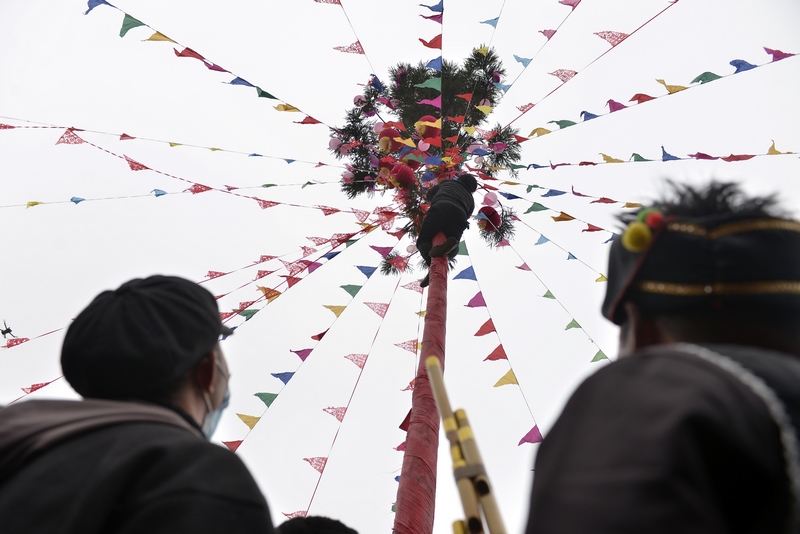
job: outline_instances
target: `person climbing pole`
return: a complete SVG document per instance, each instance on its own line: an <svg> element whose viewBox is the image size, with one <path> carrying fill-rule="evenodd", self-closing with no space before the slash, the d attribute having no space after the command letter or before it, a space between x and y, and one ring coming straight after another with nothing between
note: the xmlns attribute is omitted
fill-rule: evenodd
<svg viewBox="0 0 800 534"><path fill-rule="evenodd" d="M469 226L468 220L474 210L475 205L472 195L477 189L477 180L472 174L464 173L451 180L444 181L431 188L425 199L431 204L422 223L416 245L425 263L429 268L432 257L439 257L447 255L452 259L457 255L457 247L463 233ZM447 239L442 245L432 246L434 236L442 231ZM429 283L429 273L419 284L425 288Z"/></svg>

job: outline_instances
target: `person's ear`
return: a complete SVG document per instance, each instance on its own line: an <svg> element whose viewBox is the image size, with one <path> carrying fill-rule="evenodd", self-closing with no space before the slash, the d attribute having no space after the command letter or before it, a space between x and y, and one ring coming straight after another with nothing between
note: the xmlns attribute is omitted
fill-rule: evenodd
<svg viewBox="0 0 800 534"><path fill-rule="evenodd" d="M214 386L217 370L216 360L217 356L215 352L212 349L206 357L202 359L200 363L195 367L194 374L194 379L203 392L207 392L210 394L214 393Z"/></svg>

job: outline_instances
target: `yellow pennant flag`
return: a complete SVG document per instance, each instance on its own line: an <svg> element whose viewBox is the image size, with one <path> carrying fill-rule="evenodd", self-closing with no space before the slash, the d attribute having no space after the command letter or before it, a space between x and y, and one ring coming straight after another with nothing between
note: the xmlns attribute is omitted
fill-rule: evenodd
<svg viewBox="0 0 800 534"><path fill-rule="evenodd" d="M489 169L493 171L497 171L504 170L507 168L500 166L489 166Z"/></svg>
<svg viewBox="0 0 800 534"><path fill-rule="evenodd" d="M558 222L574 220L574 217L569 215L562 211L558 216L554 216L550 217L556 222Z"/></svg>
<svg viewBox="0 0 800 534"><path fill-rule="evenodd" d="M222 150L222 149L214 147L212 147L209 149L213 152L214 151L218 151Z"/></svg>
<svg viewBox="0 0 800 534"><path fill-rule="evenodd" d="M597 282L607 282L608 280L606 276L602 274L594 281Z"/></svg>
<svg viewBox="0 0 800 534"><path fill-rule="evenodd" d="M157 31L147 39L144 40L147 41L164 41L176 43L174 41L163 34Z"/></svg>
<svg viewBox="0 0 800 534"><path fill-rule="evenodd" d="M541 127L537 127L539 128L536 128L530 133L528 137L538 136L540 137L549 133L551 133L551 130Z"/></svg>
<svg viewBox="0 0 800 534"><path fill-rule="evenodd" d="M336 305L322 305L326 308L333 312L337 318L341 315L341 313L345 310L346 306Z"/></svg>
<svg viewBox="0 0 800 534"><path fill-rule="evenodd" d="M676 85L667 84L663 79L656 79L657 82L664 86L667 90L669 94L672 94L686 89L686 86Z"/></svg>
<svg viewBox="0 0 800 534"><path fill-rule="evenodd" d="M169 142L169 146L172 147L182 146L182 144L181 143Z"/></svg>
<svg viewBox="0 0 800 534"><path fill-rule="evenodd" d="M421 311L415 313L420 317L423 317L423 319L426 315L426 310L423 310Z"/></svg>
<svg viewBox="0 0 800 534"><path fill-rule="evenodd" d="M285 112L299 112L301 111L297 108L291 105L287 104L280 104L276 106L273 107L278 111Z"/></svg>
<svg viewBox="0 0 800 534"><path fill-rule="evenodd" d="M605 163L624 163L624 161L620 159L616 158L613 157L603 153L600 153Z"/></svg>
<svg viewBox="0 0 800 534"><path fill-rule="evenodd" d="M26 209L32 207L42 204L44 203L40 201L28 201L26 205Z"/></svg>
<svg viewBox="0 0 800 534"><path fill-rule="evenodd" d="M252 430L257 423L261 419L259 417L248 415L237 413L236 415Z"/></svg>
<svg viewBox="0 0 800 534"><path fill-rule="evenodd" d="M623 207L624 208L641 208L642 206L642 204L637 202L626 202Z"/></svg>
<svg viewBox="0 0 800 534"><path fill-rule="evenodd" d="M498 382L494 384L494 387L497 387L505 385L518 384L516 377L512 369L510 369L505 375L498 380Z"/></svg>
<svg viewBox="0 0 800 534"><path fill-rule="evenodd" d="M265 298L267 298L268 303L270 303L281 295L281 293L275 289L262 286L257 286L257 290L261 291Z"/></svg>
<svg viewBox="0 0 800 534"><path fill-rule="evenodd" d="M437 128L441 128L442 124L442 119L440 118L433 122L423 121L419 121L414 124L418 124Z"/></svg>
<svg viewBox="0 0 800 534"><path fill-rule="evenodd" d="M484 47L477 49L473 49L477 52L485 56L488 54L489 48L488 46L484 46Z"/></svg>
<svg viewBox="0 0 800 534"><path fill-rule="evenodd" d="M463 129L466 132L470 135L474 135L475 131L475 127L469 126L464 126Z"/></svg>
<svg viewBox="0 0 800 534"><path fill-rule="evenodd" d="M476 110L477 109L486 115L490 114L492 110L492 106L484 105L483 105L476 106Z"/></svg>
<svg viewBox="0 0 800 534"><path fill-rule="evenodd" d="M395 137L393 140L402 144L408 146L412 148L416 148L416 146L412 139L410 139L399 137Z"/></svg>
<svg viewBox="0 0 800 534"><path fill-rule="evenodd" d="M518 182L508 181L504 181L500 183L503 185L510 185L514 186L516 185L520 185L520 183Z"/></svg>
<svg viewBox="0 0 800 534"><path fill-rule="evenodd" d="M772 140L772 144L768 150L767 154L770 155L791 154L793 154L793 152L783 152L779 151L776 149L776 145L774 140Z"/></svg>

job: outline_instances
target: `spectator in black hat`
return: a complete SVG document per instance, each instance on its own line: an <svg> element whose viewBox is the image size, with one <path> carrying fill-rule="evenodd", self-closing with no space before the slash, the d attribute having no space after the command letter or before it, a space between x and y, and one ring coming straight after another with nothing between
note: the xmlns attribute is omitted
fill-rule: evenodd
<svg viewBox="0 0 800 534"><path fill-rule="evenodd" d="M596 372L579 387L542 443L536 461L528 533L763 533L798 532L800 465L797 436L800 420L800 225L777 212L773 198L748 198L732 183L714 183L704 188L674 186L674 197L623 219L628 228L611 245L607 293L602 309L605 317L620 326L620 359Z"/></svg>
<svg viewBox="0 0 800 534"><path fill-rule="evenodd" d="M53 533L57 532L94 533L273 533L267 502L241 460L233 453L208 441L227 403L229 372L218 339L233 332L221 323L215 297L193 282L176 277L154 276L127 282L118 289L101 293L79 314L68 329L60 356L65 379L85 398L81 401L37 400L16 404L0 410L0 519L3 532Z"/></svg>
<svg viewBox="0 0 800 534"><path fill-rule="evenodd" d="M463 233L469 225L468 220L474 210L474 200L472 196L477 189L477 180L472 174L460 174L455 180L446 180L436 185L428 191L426 198L430 205L421 226L416 245L426 265L430 266L431 258L448 255L451 259L455 257L458 251L457 247ZM439 232L443 232L446 238L445 243L433 247L433 239ZM429 275L421 281L421 287L426 287L429 283Z"/></svg>

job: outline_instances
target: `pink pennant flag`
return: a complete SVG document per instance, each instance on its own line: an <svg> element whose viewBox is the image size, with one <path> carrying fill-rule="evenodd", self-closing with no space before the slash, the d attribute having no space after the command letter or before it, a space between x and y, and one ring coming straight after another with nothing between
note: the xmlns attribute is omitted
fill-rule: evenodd
<svg viewBox="0 0 800 534"><path fill-rule="evenodd" d="M124 159L125 159L129 166L130 170L135 171L148 170L150 169L146 166L130 158L126 155L123 155Z"/></svg>
<svg viewBox="0 0 800 534"><path fill-rule="evenodd" d="M301 246L302 253L302 257L304 258L317 252L316 248L311 247Z"/></svg>
<svg viewBox="0 0 800 534"><path fill-rule="evenodd" d="M764 47L764 49L768 54L772 56L772 62L777 61L796 55L793 53L787 53L780 50Z"/></svg>
<svg viewBox="0 0 800 534"><path fill-rule="evenodd" d="M612 99L609 99L607 102L610 112L615 112L628 107Z"/></svg>
<svg viewBox="0 0 800 534"><path fill-rule="evenodd" d="M269 255L261 255L258 261L254 262L255 263L261 263L272 260L277 258L277 256Z"/></svg>
<svg viewBox="0 0 800 534"><path fill-rule="evenodd" d="M547 38L548 42L556 32L556 30L548 29L544 30L540 30L539 33L541 33Z"/></svg>
<svg viewBox="0 0 800 534"><path fill-rule="evenodd" d="M346 413L347 409L346 407L328 407L323 409L323 411L333 416L341 423Z"/></svg>
<svg viewBox="0 0 800 534"><path fill-rule="evenodd" d="M473 308L480 307L485 307L486 305L482 292L479 291L465 306Z"/></svg>
<svg viewBox="0 0 800 534"><path fill-rule="evenodd" d="M424 99L418 102L420 104L425 104L430 105L437 108L442 108L442 96L440 95L433 99Z"/></svg>
<svg viewBox="0 0 800 534"><path fill-rule="evenodd" d="M530 267L526 264L528 263L524 263L519 266L516 266L516 269L517 268L524 271L531 271Z"/></svg>
<svg viewBox="0 0 800 534"><path fill-rule="evenodd" d="M474 335L474 336L478 337L479 336L483 336L496 331L495 327L491 318L484 323Z"/></svg>
<svg viewBox="0 0 800 534"><path fill-rule="evenodd" d="M210 279L216 278L224 275L229 273L214 271L208 271L206 277Z"/></svg>
<svg viewBox="0 0 800 534"><path fill-rule="evenodd" d="M531 444L540 443L543 439L542 434L539 432L538 425L534 425L534 427L519 441L518 446L524 443L533 443Z"/></svg>
<svg viewBox="0 0 800 534"><path fill-rule="evenodd" d="M223 441L222 443L228 447L231 452L236 452L240 445L242 444L243 440L236 440L234 441Z"/></svg>
<svg viewBox="0 0 800 534"><path fill-rule="evenodd" d="M362 210L356 209L351 210L356 217L358 221L362 223L366 221L370 214L370 212Z"/></svg>
<svg viewBox="0 0 800 534"><path fill-rule="evenodd" d="M9 129L15 129L16 127L14 126L2 123L0 123L0 130Z"/></svg>
<svg viewBox="0 0 800 534"><path fill-rule="evenodd" d="M302 510L301 511L297 511L289 513L282 512L283 515L289 519L292 519L296 517L306 517L308 511Z"/></svg>
<svg viewBox="0 0 800 534"><path fill-rule="evenodd" d="M412 379L406 387L401 390L402 391L413 391L415 386L415 379Z"/></svg>
<svg viewBox="0 0 800 534"><path fill-rule="evenodd" d="M119 138L119 140L132 140L136 138L124 133L122 133Z"/></svg>
<svg viewBox="0 0 800 534"><path fill-rule="evenodd" d="M410 290L417 292L421 294L423 293L423 289L420 285L420 281L419 280L415 280L405 285L401 286L402 288Z"/></svg>
<svg viewBox="0 0 800 534"><path fill-rule="evenodd" d="M341 4L340 0L314 0L315 2L323 4L330 4L341 5Z"/></svg>
<svg viewBox="0 0 800 534"><path fill-rule="evenodd" d="M611 31L601 31L599 32L594 32L594 36L595 35L605 40L614 47L626 39L629 35L621 32Z"/></svg>
<svg viewBox="0 0 800 534"><path fill-rule="evenodd" d="M316 456L312 458L303 458L309 465L321 473L325 470L325 464L328 463L328 458L324 456Z"/></svg>
<svg viewBox="0 0 800 534"><path fill-rule="evenodd" d="M501 343L497 348L492 351L483 361L490 361L507 360L507 356Z"/></svg>
<svg viewBox="0 0 800 534"><path fill-rule="evenodd" d="M311 348L306 348L308 349L294 350L289 349L291 350L289 351L294 353L304 362L313 349Z"/></svg>
<svg viewBox="0 0 800 534"><path fill-rule="evenodd" d="M212 188L208 186L196 183L197 184L194 184L189 188L183 191L186 192L190 192L193 194L197 194L211 190Z"/></svg>
<svg viewBox="0 0 800 534"><path fill-rule="evenodd" d="M56 145L61 144L81 144L85 141L75 133L73 128L68 128L56 143Z"/></svg>
<svg viewBox="0 0 800 534"><path fill-rule="evenodd" d="M380 254L381 254L381 256L385 258L393 249L393 247L381 247L373 245L370 245L370 249L371 248Z"/></svg>
<svg viewBox="0 0 800 534"><path fill-rule="evenodd" d="M442 24L443 19L443 15L441 14L436 14L427 16L419 14L421 15L419 16L425 19L430 20L431 20L440 24Z"/></svg>
<svg viewBox="0 0 800 534"><path fill-rule="evenodd" d="M406 450L406 443L405 441L396 447L394 449L399 452L402 452Z"/></svg>
<svg viewBox="0 0 800 534"><path fill-rule="evenodd" d="M365 53L361 44L358 40L350 45L344 46L340 46L334 47L334 49L343 52L348 53L361 54L363 55Z"/></svg>
<svg viewBox="0 0 800 534"><path fill-rule="evenodd" d="M259 205L262 209L267 209L278 205L281 203L267 200L261 199L254 197L250 197L257 201Z"/></svg>
<svg viewBox="0 0 800 534"><path fill-rule="evenodd" d="M416 355L418 344L418 339L413 339L400 343L395 343L394 345L399 348L403 349L412 353Z"/></svg>
<svg viewBox="0 0 800 534"><path fill-rule="evenodd" d="M524 113L528 111L534 107L535 105L532 103L528 103L521 106L517 106L517 108L520 112ZM523 142L518 139L517 140L519 142ZM527 140L527 137L523 139Z"/></svg>
<svg viewBox="0 0 800 534"><path fill-rule="evenodd" d="M367 359L368 354L350 354L343 357L351 361L361 369L363 368Z"/></svg>
<svg viewBox="0 0 800 534"><path fill-rule="evenodd" d="M365 305L382 318L384 318L388 309L389 305L388 303L364 302Z"/></svg>
<svg viewBox="0 0 800 534"><path fill-rule="evenodd" d="M503 238L499 243L497 243L496 247L503 247L510 246L510 243L506 240L508 239Z"/></svg>
<svg viewBox="0 0 800 534"><path fill-rule="evenodd" d="M557 3L567 6L571 7L573 11L577 6L578 6L581 1L582 0L559 0L559 2Z"/></svg>
<svg viewBox="0 0 800 534"><path fill-rule="evenodd" d="M331 240L330 238L314 237L307 237L305 238L311 241L317 246L319 246L329 242Z"/></svg>
<svg viewBox="0 0 800 534"><path fill-rule="evenodd" d="M220 318L223 322L224 321L232 317L238 313L235 311L231 311L229 312L220 312Z"/></svg>
<svg viewBox="0 0 800 534"><path fill-rule="evenodd" d="M558 78L565 83L575 76L577 73L577 71L566 69L556 69L558 70L548 73Z"/></svg>
<svg viewBox="0 0 800 534"><path fill-rule="evenodd" d="M408 259L402 256L396 256L386 261L391 265L401 272L405 271L409 263Z"/></svg>
<svg viewBox="0 0 800 534"><path fill-rule="evenodd" d="M274 270L258 270L254 280L257 280L267 276L275 272Z"/></svg>
<svg viewBox="0 0 800 534"><path fill-rule="evenodd" d="M50 382L32 384L31 386L22 388L21 389L24 393L29 394L42 388L46 386L55 381L55 380L48 381ZM15 339L19 339L21 338L17 338Z"/></svg>
<svg viewBox="0 0 800 534"><path fill-rule="evenodd" d="M244 302L240 302L239 304L239 308L238 308L240 311L245 309L248 308L254 304L255 304L256 301L246 301Z"/></svg>

